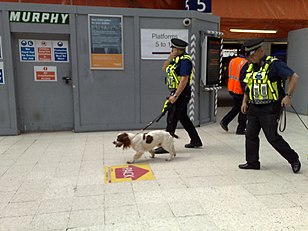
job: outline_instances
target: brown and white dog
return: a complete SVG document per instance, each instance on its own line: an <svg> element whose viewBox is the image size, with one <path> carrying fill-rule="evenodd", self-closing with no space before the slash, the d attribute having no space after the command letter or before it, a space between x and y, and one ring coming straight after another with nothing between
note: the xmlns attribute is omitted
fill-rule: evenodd
<svg viewBox="0 0 308 231"><path fill-rule="evenodd" d="M136 134L123 132L117 136L117 140L112 143L117 147L122 147L123 145L123 149L132 147L136 152L133 157L133 161L127 161L128 164L134 163L137 160L147 151L151 154L151 158L154 158L155 154L153 149L156 147L161 147L169 152L169 157L165 161L169 161L176 156L174 145L173 138L178 138L178 136L162 130L156 130L145 133L138 133Z"/></svg>

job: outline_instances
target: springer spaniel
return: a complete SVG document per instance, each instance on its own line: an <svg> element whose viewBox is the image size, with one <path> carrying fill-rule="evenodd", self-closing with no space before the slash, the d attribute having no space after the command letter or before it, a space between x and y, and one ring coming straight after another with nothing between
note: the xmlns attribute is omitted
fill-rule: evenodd
<svg viewBox="0 0 308 231"><path fill-rule="evenodd" d="M153 149L157 146L162 148L169 152L169 157L165 160L169 161L176 156L175 150L173 142L173 137L178 139L178 136L165 131L159 130L155 131L151 131L146 133L139 133L135 134L129 133L124 132L119 134L116 141L112 141L115 147L122 147L125 149L131 147L136 151L132 161L127 161L128 164L134 163L137 160L147 151L151 154L151 158L154 158L155 154Z"/></svg>

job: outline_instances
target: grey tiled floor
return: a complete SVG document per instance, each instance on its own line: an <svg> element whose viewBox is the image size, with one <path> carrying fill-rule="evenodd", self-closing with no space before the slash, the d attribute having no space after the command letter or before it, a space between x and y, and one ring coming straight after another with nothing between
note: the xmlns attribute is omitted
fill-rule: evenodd
<svg viewBox="0 0 308 231"><path fill-rule="evenodd" d="M175 141L177 156L170 162L164 161L165 155L157 155L155 159L150 159L147 153L139 162L149 164L156 178L155 180L104 184L104 165L111 166L122 165L133 155L133 150L115 149L112 143L118 132L75 133L65 132L27 134L16 136L0 136L0 230L42 231L47 230L68 231L103 230L138 230L191 231L195 230L270 231L308 231L308 134L294 113L287 113L287 129L282 135L299 154L303 167L299 174L293 174L289 164L269 146L262 133L260 154L262 167L260 171L238 169L238 163L244 163L244 136L235 135L236 119L230 124L228 133L224 132L217 123L207 125L197 128L204 142L204 146L200 149L189 150L182 147L190 140L183 129L176 130L181 139ZM228 108L222 107L218 111L218 122ZM308 116L301 116L307 125Z"/></svg>

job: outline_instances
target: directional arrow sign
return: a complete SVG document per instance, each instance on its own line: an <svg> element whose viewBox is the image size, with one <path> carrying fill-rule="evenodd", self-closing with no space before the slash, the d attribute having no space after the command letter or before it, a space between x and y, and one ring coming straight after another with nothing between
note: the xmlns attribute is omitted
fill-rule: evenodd
<svg viewBox="0 0 308 231"><path fill-rule="evenodd" d="M133 165L112 166L110 167L106 166L104 167L105 177L105 183L123 182L139 180L151 180L155 179L154 175L148 164L135 164Z"/></svg>
<svg viewBox="0 0 308 231"><path fill-rule="evenodd" d="M149 172L149 170L137 167L137 166L132 165L128 165L128 167L124 168L116 168L115 170L115 174L116 178L131 178L132 180L136 180L142 176Z"/></svg>

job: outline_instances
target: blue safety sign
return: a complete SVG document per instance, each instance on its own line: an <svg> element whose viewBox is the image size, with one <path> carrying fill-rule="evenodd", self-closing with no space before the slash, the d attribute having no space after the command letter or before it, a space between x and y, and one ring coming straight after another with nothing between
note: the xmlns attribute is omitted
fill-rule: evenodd
<svg viewBox="0 0 308 231"><path fill-rule="evenodd" d="M68 41L52 41L53 50L54 60L56 62L69 62L69 52Z"/></svg>
<svg viewBox="0 0 308 231"><path fill-rule="evenodd" d="M68 53L67 48L54 48L54 60L57 61L68 61Z"/></svg>
<svg viewBox="0 0 308 231"><path fill-rule="evenodd" d="M36 61L35 52L35 47L34 40L19 40L20 50L20 60L23 61Z"/></svg>

